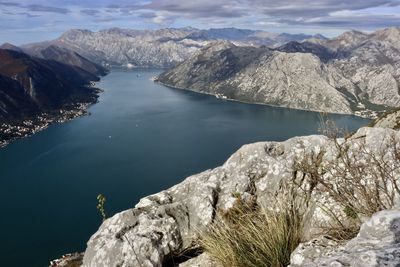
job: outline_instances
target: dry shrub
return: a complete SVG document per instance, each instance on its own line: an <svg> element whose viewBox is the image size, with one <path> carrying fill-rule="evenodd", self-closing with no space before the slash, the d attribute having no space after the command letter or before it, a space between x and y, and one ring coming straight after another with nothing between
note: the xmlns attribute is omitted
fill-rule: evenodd
<svg viewBox="0 0 400 267"><path fill-rule="evenodd" d="M322 151L316 155L310 154L305 156L304 159L298 162L294 166L294 177L299 177L302 184L306 181L308 185L302 188L307 188L307 193L309 196L318 185L318 190L327 193L341 208L341 214L330 208L323 206L322 209L336 222L325 229L326 233L338 239L349 239L353 237L357 234L363 218L369 217L376 212L386 209L390 209L394 206L396 197L400 195L400 155L399 144L395 136L391 136L383 146L379 148L379 152L375 152L365 146L364 137L360 137L360 140L354 140L350 146L348 143L340 141L334 126L328 125L330 128L325 128L328 132L337 154L336 158L330 162L322 161L326 151ZM344 221L341 217L342 213L346 216Z"/></svg>
<svg viewBox="0 0 400 267"><path fill-rule="evenodd" d="M298 245L301 241L302 233L302 217L299 211L292 202L281 203L279 209L274 211L262 209L256 206L254 202L250 204L245 203L238 197L236 204L228 213L219 216L200 241L200 244L209 255L219 263L222 267L234 267L287 266L290 262L290 254Z"/></svg>

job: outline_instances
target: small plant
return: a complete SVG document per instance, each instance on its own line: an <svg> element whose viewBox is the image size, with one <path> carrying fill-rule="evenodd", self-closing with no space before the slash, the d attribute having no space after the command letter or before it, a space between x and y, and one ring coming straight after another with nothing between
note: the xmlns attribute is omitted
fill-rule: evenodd
<svg viewBox="0 0 400 267"><path fill-rule="evenodd" d="M269 266L273 267L286 266L290 263L290 253L300 244L303 231L302 216L294 205L287 203L280 206L279 211L265 210L257 207L253 201L249 204L244 203L241 199L237 199L236 206L226 213L219 216L200 241L201 247L215 260L223 267L250 267Z"/></svg>
<svg viewBox="0 0 400 267"><path fill-rule="evenodd" d="M239 192L232 192L231 195L231 197L239 199L241 197L241 193Z"/></svg>
<svg viewBox="0 0 400 267"><path fill-rule="evenodd" d="M106 198L103 194L99 194L97 197L98 202L97 206L97 210L98 210L103 220L103 222L106 218L105 206Z"/></svg>
<svg viewBox="0 0 400 267"><path fill-rule="evenodd" d="M357 219L358 217L357 213L353 210L353 208L347 205L346 205L343 211L346 215L349 218L353 219Z"/></svg>

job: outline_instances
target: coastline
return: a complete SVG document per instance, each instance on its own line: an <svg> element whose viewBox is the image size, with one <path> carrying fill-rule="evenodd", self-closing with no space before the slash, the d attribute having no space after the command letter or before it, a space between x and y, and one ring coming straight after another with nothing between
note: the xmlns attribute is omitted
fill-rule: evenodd
<svg viewBox="0 0 400 267"><path fill-rule="evenodd" d="M355 116L359 117L373 120L378 118L380 113L384 113L385 111L380 112L376 113L375 111L368 110L364 110L373 114L371 115L366 115L355 113L348 113L330 112L326 112L318 110L289 107L281 106L272 104L257 102L253 102L240 100L236 99L228 98L226 96L222 97L220 97L217 95L211 93L205 92L200 92L189 88L185 88L168 84L164 83L159 80L158 81L158 77L154 77L153 76L152 81L161 85L174 89L182 90L204 95L208 95L213 96L219 99L224 100L242 103L246 104L250 104L266 106L277 108L289 109L296 110L312 112L315 112L325 114L344 115Z"/></svg>
<svg viewBox="0 0 400 267"><path fill-rule="evenodd" d="M4 122L0 124L0 150L14 141L34 135L36 133L46 129L53 124L58 123L64 123L83 116L91 114L86 110L92 105L98 103L99 94L104 90L94 87L96 82L91 82L87 88L93 89L93 101L89 102L78 102L53 111L45 112L29 118L11 122Z"/></svg>

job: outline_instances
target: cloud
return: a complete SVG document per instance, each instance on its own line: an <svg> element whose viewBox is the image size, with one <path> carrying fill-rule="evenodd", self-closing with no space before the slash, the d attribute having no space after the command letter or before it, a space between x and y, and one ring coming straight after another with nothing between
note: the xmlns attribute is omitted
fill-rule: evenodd
<svg viewBox="0 0 400 267"><path fill-rule="evenodd" d="M40 17L42 15L33 14L26 12L22 12L15 14L18 15L22 15L27 17L30 18Z"/></svg>
<svg viewBox="0 0 400 267"><path fill-rule="evenodd" d="M98 23L105 22L109 22L118 20L117 18L111 17L107 17L103 18L100 18L93 20Z"/></svg>
<svg viewBox="0 0 400 267"><path fill-rule="evenodd" d="M172 23L179 18L184 19L207 21L208 20L221 21L225 20L228 25L233 21L238 22L252 21L255 25L277 26L285 24L286 25L302 26L309 25L325 27L371 27L374 23L378 26L383 25L388 26L395 25L399 25L399 19L395 12L400 12L400 0L313 0L282 0L278 1L274 0L205 0L199 1L177 0L150 0L142 3L130 4L126 4L114 2L106 7L109 13L111 11L118 12L122 15L132 15L139 14L140 17L149 18L155 23L161 24ZM374 13L374 9L382 7L392 9L391 14L380 15ZM351 12L345 17L337 17L339 13L344 11ZM363 16L355 13L364 10L371 10ZM365 25L362 24L362 19L366 19ZM255 16L258 20L254 21Z"/></svg>
<svg viewBox="0 0 400 267"><path fill-rule="evenodd" d="M80 13L91 16L96 16L100 13L102 13L98 10L94 9L84 9L80 11Z"/></svg>
<svg viewBox="0 0 400 267"><path fill-rule="evenodd" d="M357 29L358 28L379 28L395 26L400 26L400 16L398 15L377 14L373 15L369 14L350 14L346 16L332 16L316 18L306 21L300 23L306 25L317 25L323 27L348 27Z"/></svg>
<svg viewBox="0 0 400 267"><path fill-rule="evenodd" d="M93 30L111 27L125 27L145 29L167 27L178 27L191 26L200 28L221 27L227 27L250 28L278 32L285 32L328 33L332 36L349 29L368 30L391 26L400 26L400 0L255 0L95 0L0 0L0 27L5 25L25 31L39 28L50 32L52 37L70 28L87 28ZM53 26L49 25L45 27L46 23L54 20L63 20ZM4 32L2 38L11 38L13 32L9 31L7 36ZM23 40L24 36L20 35L19 40ZM19 23L10 23L11 19Z"/></svg>
<svg viewBox="0 0 400 267"><path fill-rule="evenodd" d="M40 12L57 13L62 14L67 14L71 12L69 9L56 7L40 5L36 4L32 4L25 7L30 11L36 12Z"/></svg>
<svg viewBox="0 0 400 267"><path fill-rule="evenodd" d="M235 2L237 1L219 0L188 1L176 0L168 0L164 1L154 0L149 2L145 2L141 4L119 5L114 4L107 7L110 9L118 10L121 12L128 13L140 13L140 11L152 11L158 13L168 14L172 17L181 16L189 18L207 18L212 17L231 18L240 17L248 13L231 3Z"/></svg>
<svg viewBox="0 0 400 267"><path fill-rule="evenodd" d="M0 1L0 6L4 6L15 7L20 5L19 3L11 2L4 2Z"/></svg>
<svg viewBox="0 0 400 267"><path fill-rule="evenodd" d="M261 12L269 16L278 18L287 17L308 18L313 17L326 16L333 12L345 10L359 10L382 6L399 6L399 0L350 0L319 0L315 1L303 0L295 0L297 1L287 0L276 1L270 0L249 0L247 1L242 1L258 7Z"/></svg>

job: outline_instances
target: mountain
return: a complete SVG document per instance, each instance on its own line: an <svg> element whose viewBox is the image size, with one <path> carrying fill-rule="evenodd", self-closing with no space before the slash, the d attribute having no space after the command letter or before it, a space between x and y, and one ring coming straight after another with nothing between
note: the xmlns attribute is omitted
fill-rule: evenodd
<svg viewBox="0 0 400 267"><path fill-rule="evenodd" d="M97 101L99 89L90 86L90 82L99 80L98 74L102 72L104 68L94 68L98 65L93 64L76 54L71 54L72 58L68 58L69 52L59 54L60 50L51 48L52 49L44 53L49 59L34 57L18 51L4 49L0 49L0 148L15 139L27 136L45 128L54 121L63 122L84 114L86 106ZM68 62L73 65L63 63Z"/></svg>
<svg viewBox="0 0 400 267"><path fill-rule="evenodd" d="M107 74L108 70L104 67L98 64L96 64L88 60L77 53L71 50L53 45L51 45L40 51L40 56L47 60L53 60L65 64L77 67L93 75L103 76Z"/></svg>
<svg viewBox="0 0 400 267"><path fill-rule="evenodd" d="M0 49L4 49L11 50L19 52L23 52L23 50L21 48L10 43L3 43L0 47Z"/></svg>
<svg viewBox="0 0 400 267"><path fill-rule="evenodd" d="M5 118L26 117L39 112L39 108L30 96L26 92L22 85L17 81L11 78L6 76L0 75L0 120Z"/></svg>
<svg viewBox="0 0 400 267"><path fill-rule="evenodd" d="M186 37L189 38L199 40L199 39L212 41L221 40L231 41L236 44L249 45L264 45L274 47L278 46L291 41L303 41L307 39L313 38L320 39L320 38L325 39L325 37L321 35L314 35L314 36L303 34L295 34L281 33L281 34L262 31L250 30L246 29L228 28L213 28L206 30L199 30L195 31Z"/></svg>
<svg viewBox="0 0 400 267"><path fill-rule="evenodd" d="M293 41L277 48L271 49L263 47L239 47L232 44L222 46L218 44L208 46L189 59L160 75L157 80L167 85L242 101L268 104L286 107L337 113L355 113L359 115L371 115L370 111L380 111L400 106L399 86L400 82L400 28L387 28L370 34L354 31L347 32L335 38L329 39L321 39L317 41L313 38L300 42Z"/></svg>
<svg viewBox="0 0 400 267"><path fill-rule="evenodd" d="M232 28L202 30L188 27L178 29L170 28L155 30L143 30L112 28L95 32L76 29L67 31L60 37L54 40L45 42L30 44L22 46L25 52L39 57L43 50L53 45L71 50L98 64L125 66L130 65L142 67L172 67L188 58L200 49L218 40L226 40L234 42L238 45L251 45L258 46L263 45L274 46L278 46L293 40L300 41L314 37L309 35L278 34L261 31L247 30ZM313 36L317 39L322 38L319 36Z"/></svg>
<svg viewBox="0 0 400 267"><path fill-rule="evenodd" d="M291 41L275 49L278 51L290 53L309 53L313 54L317 56L324 62L326 62L335 57L335 52L328 48L324 46L317 43L309 42L306 41L304 42Z"/></svg>
<svg viewBox="0 0 400 267"><path fill-rule="evenodd" d="M0 105L2 109L0 120L21 119L27 116L35 115L39 112L43 112L50 111L80 102L94 102L97 98L96 91L87 87L89 82L98 80L98 77L78 68L55 61L36 58L16 51L0 49L0 94L2 97L0 100Z"/></svg>
<svg viewBox="0 0 400 267"><path fill-rule="evenodd" d="M179 88L186 88L194 91L216 95L221 97L254 103L264 103L292 108L341 113L351 113L350 104L344 95L335 89L347 83L346 79L336 71L323 64L317 56L307 53L286 53L265 48L243 47L226 44L222 46L212 45L204 49L197 55L180 64L171 70L165 72L158 77L159 82Z"/></svg>

